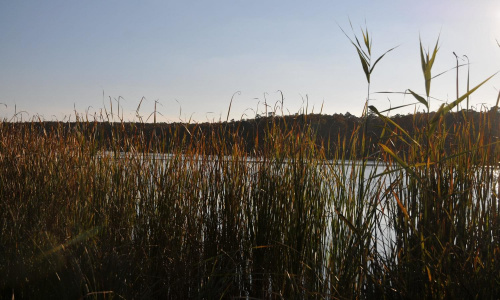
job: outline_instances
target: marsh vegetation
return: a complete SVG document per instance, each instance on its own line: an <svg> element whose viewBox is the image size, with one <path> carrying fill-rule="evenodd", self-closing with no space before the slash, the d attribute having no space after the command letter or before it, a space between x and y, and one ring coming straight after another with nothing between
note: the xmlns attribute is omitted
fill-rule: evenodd
<svg viewBox="0 0 500 300"><path fill-rule="evenodd" d="M317 128L306 113L290 118L276 116L259 123L261 127L250 136L233 123L223 122L201 130L201 125L187 124L150 131L145 123L128 124L111 122L107 111L94 121L80 117L72 124L59 122L48 128L41 122L0 122L0 287L3 297L78 299L221 299L386 299L459 298L492 299L500 295L500 247L499 118L498 105L489 111L473 114L467 109L455 114L459 121L449 122L450 111L463 103L478 86L432 113L430 109L431 70L438 48L429 53L421 49L426 96L408 91L427 111L412 115L412 127L403 127L394 119L367 103L365 114L372 113L345 135L329 140L319 138ZM362 40L353 39L369 84L374 65L370 64L371 42L366 31ZM376 119L382 127L375 147L369 147L367 122ZM158 159L157 153L168 153L167 159Z"/></svg>

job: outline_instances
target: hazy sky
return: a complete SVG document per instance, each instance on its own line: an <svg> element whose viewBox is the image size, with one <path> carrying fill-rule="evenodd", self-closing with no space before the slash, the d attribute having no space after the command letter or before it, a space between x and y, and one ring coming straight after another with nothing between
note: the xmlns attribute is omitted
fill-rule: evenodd
<svg viewBox="0 0 500 300"><path fill-rule="evenodd" d="M358 35L365 20L373 40L373 55L377 56L394 46L400 45L378 64L372 76L372 104L380 108L412 103L413 99L395 94L376 94L381 91L403 91L409 88L421 94L425 91L419 56L419 35L426 47L432 48L440 34L440 48L433 72L437 74L455 66L454 50L459 56L468 55L471 65L471 87L500 69L500 50L495 39L500 40L500 1L479 0L471 1L444 0L396 1L292 1L229 0L221 1L91 1L20 1L0 0L0 104L0 118L11 118L15 111L25 111L23 119L38 115L45 120L62 120L76 109L79 113L98 114L105 107L109 112L111 97L115 114L118 98L125 119L133 119L140 100L144 97L139 113L146 119L153 111L158 100L159 121L195 120L199 121L225 119L231 98L235 92L230 118L252 117L265 109L264 101L273 106L281 97L277 90L283 91L285 112L294 113L305 108L305 99L309 102L308 111L318 112L323 103L323 113L351 113L360 116L366 96L366 81L355 50L340 30L338 24L350 33L349 17ZM431 95L444 101L456 99L455 70L435 79L431 88ZM494 105L500 85L500 74L485 85L471 99L471 104L477 108ZM462 94L466 89L466 68L461 68L459 77ZM433 100L431 109L437 109L441 102Z"/></svg>

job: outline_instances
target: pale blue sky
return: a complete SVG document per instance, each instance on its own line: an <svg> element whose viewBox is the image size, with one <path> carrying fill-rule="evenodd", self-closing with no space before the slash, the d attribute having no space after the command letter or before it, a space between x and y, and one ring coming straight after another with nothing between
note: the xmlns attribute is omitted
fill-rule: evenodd
<svg viewBox="0 0 500 300"><path fill-rule="evenodd" d="M441 33L440 48L434 70L435 74L453 67L456 62L452 52L469 57L471 62L471 84L476 84L500 69L500 50L494 39L500 39L500 2L487 0L465 1L372 1L258 1L123 1L14 1L0 0L0 101L0 118L11 118L15 109L27 111L23 119L38 115L47 120L62 119L76 108L77 112L93 115L106 105L109 110L109 97L120 100L125 118L132 120L141 98L145 97L140 113L146 117L153 111L155 99L159 101L160 121L194 120L199 121L225 119L231 97L236 91L230 118L253 117L256 110L264 111L264 96L272 106L280 97L278 90L284 91L285 107L291 114L300 111L305 98L309 98L309 109L318 112L324 102L323 114L350 112L360 116L366 96L366 82L356 53L337 25L349 30L349 17L358 33L365 20L373 39L373 49L375 56L396 45L401 45L383 59L373 73L371 91L403 91L408 88L420 93L424 92L419 53L419 34L425 46L432 47ZM440 99L451 101L455 98L455 73L451 72L433 81L431 94ZM478 107L485 103L490 106L495 103L500 80L498 75L472 97L472 105ZM393 95L373 94L373 104L380 108L415 102L411 98ZM464 67L460 74L461 93L465 91L466 71ZM437 109L439 102L434 101L431 109Z"/></svg>

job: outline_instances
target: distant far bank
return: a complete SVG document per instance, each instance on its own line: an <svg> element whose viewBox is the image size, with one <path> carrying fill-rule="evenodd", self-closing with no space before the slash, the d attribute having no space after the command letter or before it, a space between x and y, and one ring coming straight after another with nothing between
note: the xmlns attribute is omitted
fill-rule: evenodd
<svg viewBox="0 0 500 300"><path fill-rule="evenodd" d="M17 122L1 122L2 126L13 127L20 129L27 126L35 126L47 134L54 132L66 132L78 130L84 135L92 135L100 141L103 148L110 148L109 142L117 137L123 140L122 150L127 151L126 139L140 136L144 143L148 143L176 139L189 141L206 134L215 132L228 141L224 136L235 135L244 140L246 151L251 152L259 148L260 143L271 126L285 130L303 130L306 124L318 145L324 145L326 154L341 146L346 152L359 151L351 147L349 139L367 122L366 139L368 156L380 150L379 143L384 143L388 128L392 128L393 133L403 130L413 136L423 129L428 119L433 117L435 112L391 116L385 119L370 113L368 117L358 117L349 113L328 115L324 114L300 114L285 116L270 114L266 116L257 116L253 119L248 119L198 123L185 123L181 122L167 123L115 122L100 120L81 119L77 122L47 121ZM448 113L440 125L443 130L455 131L464 126L470 127L469 133L473 137L482 125L487 127L487 134L498 140L500 136L500 111L492 109L488 111L463 111ZM495 116L487 120L496 120L495 124L483 124L483 120L487 114ZM452 147L457 142L451 138L447 140L446 149ZM393 126L392 121L400 127Z"/></svg>

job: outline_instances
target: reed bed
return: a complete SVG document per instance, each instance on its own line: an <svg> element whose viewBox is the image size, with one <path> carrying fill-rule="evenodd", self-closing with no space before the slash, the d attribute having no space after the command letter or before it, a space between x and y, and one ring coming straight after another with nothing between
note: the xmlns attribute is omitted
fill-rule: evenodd
<svg viewBox="0 0 500 300"><path fill-rule="evenodd" d="M370 299L470 298L495 299L500 293L500 209L498 108L481 114L479 120L472 122L466 111L451 121L448 112L471 94L473 89L449 105L444 105L432 115L429 108L430 71L424 68L437 52L437 44L435 52L422 57L427 96L414 95L429 111L414 115L412 128L404 128L366 103L366 122L357 126L350 135L333 141L320 140L306 113L287 123L279 117L267 118L253 136L246 135L237 127L219 123L206 130L196 125L170 127L169 132L145 132L140 122L130 130L101 116L100 122L77 119L76 123L59 123L49 128L39 121L19 123L3 121L0 126L0 290L2 297L22 299L50 298L71 299ZM367 136L368 120L374 116L385 125L375 150ZM368 85L374 65L369 64L370 57L360 55L368 67ZM365 46L372 47L366 30Z"/></svg>

